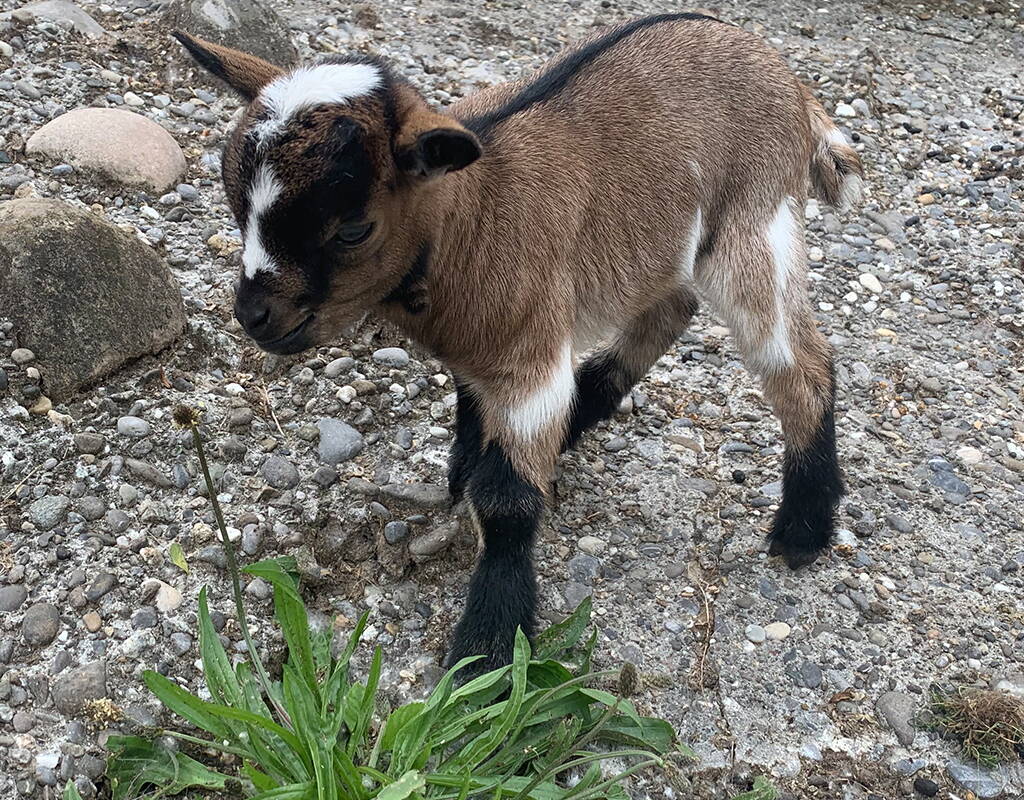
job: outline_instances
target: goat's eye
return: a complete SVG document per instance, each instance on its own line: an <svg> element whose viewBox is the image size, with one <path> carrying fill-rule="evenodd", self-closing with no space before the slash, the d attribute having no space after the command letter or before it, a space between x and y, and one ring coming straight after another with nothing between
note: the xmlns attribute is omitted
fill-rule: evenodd
<svg viewBox="0 0 1024 800"><path fill-rule="evenodd" d="M364 242L370 235L374 226L372 222L368 223L364 223L348 224L341 227L336 234L334 238L335 242L345 247L354 247Z"/></svg>

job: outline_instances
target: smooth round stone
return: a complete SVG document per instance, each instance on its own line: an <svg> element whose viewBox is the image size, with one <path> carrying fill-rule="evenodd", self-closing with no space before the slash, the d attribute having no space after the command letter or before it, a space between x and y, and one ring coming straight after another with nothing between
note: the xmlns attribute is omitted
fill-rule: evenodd
<svg viewBox="0 0 1024 800"><path fill-rule="evenodd" d="M142 438L150 434L151 430L150 424L146 421L140 418L133 416L123 416L118 419L117 424L117 430L119 434L133 438Z"/></svg>
<svg viewBox="0 0 1024 800"><path fill-rule="evenodd" d="M11 358L17 365L24 365L30 363L35 359L35 355L33 351L26 348L17 348L11 352Z"/></svg>
<svg viewBox="0 0 1024 800"><path fill-rule="evenodd" d="M299 483L300 478L298 470L291 462L280 456L269 456L261 468L261 473L264 479L270 486L280 489L292 489Z"/></svg>
<svg viewBox="0 0 1024 800"><path fill-rule="evenodd" d="M27 598L27 590L22 584L14 584L0 587L0 612L6 613L10 613L18 610Z"/></svg>
<svg viewBox="0 0 1024 800"><path fill-rule="evenodd" d="M26 610L22 623L22 632L25 642L31 646L36 647L44 646L52 642L60 631L61 623L57 609L54 605L47 603L38 603Z"/></svg>
<svg viewBox="0 0 1024 800"><path fill-rule="evenodd" d="M399 368L407 366L410 361L410 357L406 350L396 347L389 347L380 349L374 352L372 357L375 362L389 366Z"/></svg>
<svg viewBox="0 0 1024 800"><path fill-rule="evenodd" d="M762 626L754 624L749 624L745 630L745 637L751 642L755 644L761 644L766 640L767 636L765 629Z"/></svg>
<svg viewBox="0 0 1024 800"><path fill-rule="evenodd" d="M790 625L784 622L774 622L764 627L764 631L767 638L776 641L786 639L790 634L792 629Z"/></svg>
<svg viewBox="0 0 1024 800"><path fill-rule="evenodd" d="M37 130L26 143L26 153L40 155L71 164L77 169L93 172L118 185L142 188L156 195L162 194L175 186L185 174L187 165L181 148L170 134L155 122L142 115L121 109L99 108L79 108L58 116Z"/></svg>

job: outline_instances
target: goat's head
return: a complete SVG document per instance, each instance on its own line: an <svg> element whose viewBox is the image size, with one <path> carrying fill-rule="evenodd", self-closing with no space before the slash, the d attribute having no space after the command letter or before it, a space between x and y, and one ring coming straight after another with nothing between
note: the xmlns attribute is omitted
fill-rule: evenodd
<svg viewBox="0 0 1024 800"><path fill-rule="evenodd" d="M286 72L256 57L179 33L174 34L196 61L239 93L249 104L224 148L222 172L227 196L243 236L242 271L236 290L235 314L247 333L266 351L293 354L323 341L388 295L410 269L425 241L420 213L429 181L471 164L481 155L478 140L454 119L431 110L413 87L393 77L383 63L367 58L330 58Z"/></svg>

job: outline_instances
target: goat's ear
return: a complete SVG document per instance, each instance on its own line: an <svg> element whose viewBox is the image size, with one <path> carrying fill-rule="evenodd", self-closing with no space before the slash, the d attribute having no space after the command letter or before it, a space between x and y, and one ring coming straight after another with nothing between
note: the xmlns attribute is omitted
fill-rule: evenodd
<svg viewBox="0 0 1024 800"><path fill-rule="evenodd" d="M201 39L180 31L173 31L172 36L183 45L199 65L226 83L246 100L251 102L259 93L261 89L283 73L280 68L255 56Z"/></svg>
<svg viewBox="0 0 1024 800"><path fill-rule="evenodd" d="M482 152L477 138L465 128L440 127L419 134L414 142L398 151L397 160L399 168L412 175L424 177L437 177L452 171L460 170L477 160Z"/></svg>

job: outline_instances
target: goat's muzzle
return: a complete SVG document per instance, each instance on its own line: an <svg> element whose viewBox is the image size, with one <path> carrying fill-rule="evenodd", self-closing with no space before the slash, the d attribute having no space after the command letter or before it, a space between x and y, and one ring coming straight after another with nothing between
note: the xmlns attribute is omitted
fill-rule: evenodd
<svg viewBox="0 0 1024 800"><path fill-rule="evenodd" d="M296 307L290 300L277 297L256 281L244 279L237 285L234 313L246 333L265 351L281 355L298 353L315 345L308 332L316 315L308 309Z"/></svg>

